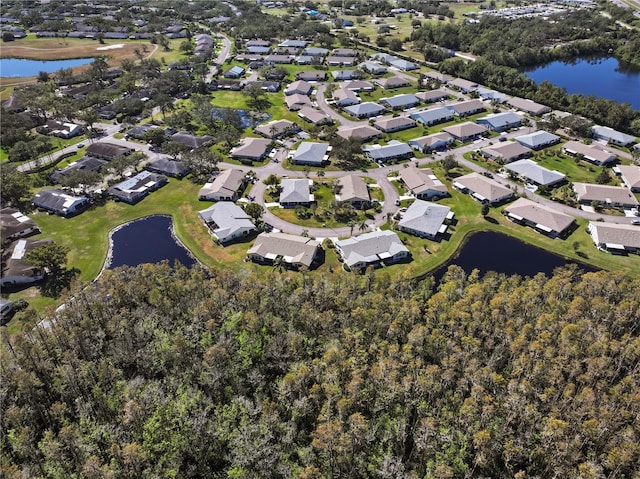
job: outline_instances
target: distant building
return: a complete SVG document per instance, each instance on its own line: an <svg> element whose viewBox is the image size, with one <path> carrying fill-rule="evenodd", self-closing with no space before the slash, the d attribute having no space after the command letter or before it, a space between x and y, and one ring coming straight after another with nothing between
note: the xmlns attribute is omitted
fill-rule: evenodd
<svg viewBox="0 0 640 479"><path fill-rule="evenodd" d="M33 284L43 279L46 273L43 268L28 263L24 258L27 253L47 244L53 243L49 239L37 240L20 239L13 243L3 252L2 259L2 264L0 276L0 285L4 288L14 286L23 286Z"/></svg>
<svg viewBox="0 0 640 479"><path fill-rule="evenodd" d="M399 171L399 177L407 190L407 192L419 199L424 200L449 196L449 193L446 186L434 175L432 170L428 168L424 169L420 169L413 167L404 168Z"/></svg>
<svg viewBox="0 0 640 479"><path fill-rule="evenodd" d="M627 146L635 142L635 137L618 131L608 127L600 126L592 126L592 134L595 139L604 140L612 144L620 146Z"/></svg>
<svg viewBox="0 0 640 479"><path fill-rule="evenodd" d="M1 241L3 245L8 242L35 234L40 231L37 225L32 219L25 215L17 209L10 207L5 207L0 210L0 231Z"/></svg>

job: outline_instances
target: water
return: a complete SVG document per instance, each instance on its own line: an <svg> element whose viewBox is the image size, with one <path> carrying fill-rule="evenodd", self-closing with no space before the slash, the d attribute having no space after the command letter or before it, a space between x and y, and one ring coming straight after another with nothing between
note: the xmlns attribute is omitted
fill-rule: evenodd
<svg viewBox="0 0 640 479"><path fill-rule="evenodd" d="M543 273L547 276L551 276L554 269L568 265L570 262L563 258L547 251L533 246L506 235L494 232L481 232L472 235L464 244L460 250L458 256L450 260L443 266L434 272L434 281L438 284L449 266L454 264L460 266L466 273L470 273L473 269L478 269L481 275L489 271L493 271L507 275L533 276L539 273ZM586 271L597 271L593 267L579 263L580 268Z"/></svg>
<svg viewBox="0 0 640 479"><path fill-rule="evenodd" d="M43 61L39 60L17 59L2 58L0 61L0 77L28 77L37 76L42 71L49 73L53 73L65 68L71 68L86 65L93 62L95 58Z"/></svg>
<svg viewBox="0 0 640 479"><path fill-rule="evenodd" d="M240 126L244 129L245 128L253 127L259 124L267 121L271 118L271 114L264 112L258 112L250 110L238 109L229 109L232 114L238 114ZM214 118L220 120L224 119L227 113L224 108L214 108L213 113Z"/></svg>
<svg viewBox="0 0 640 479"><path fill-rule="evenodd" d="M545 80L553 84L566 89L568 93L580 93L614 100L621 103L630 103L635 110L640 110L640 68L620 64L616 58L583 58L570 62L556 61L524 72L526 75L538 84Z"/></svg>
<svg viewBox="0 0 640 479"><path fill-rule="evenodd" d="M195 265L195 260L183 246L176 242L171 232L172 218L165 216L150 216L130 223L113 233L111 239L112 244L110 269L122 266L135 266L145 263L157 263L167 259L171 265L176 260L188 267Z"/></svg>

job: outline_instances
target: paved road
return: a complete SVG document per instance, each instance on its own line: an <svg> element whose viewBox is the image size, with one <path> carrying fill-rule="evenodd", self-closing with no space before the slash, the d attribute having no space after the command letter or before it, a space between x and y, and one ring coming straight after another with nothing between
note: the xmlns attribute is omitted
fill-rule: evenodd
<svg viewBox="0 0 640 479"><path fill-rule="evenodd" d="M210 83L218 71L218 66L222 66L230 54L231 48L231 41L224 34L218 33L217 36L222 42L222 46L214 62L214 65L210 69L206 76L206 81Z"/></svg>

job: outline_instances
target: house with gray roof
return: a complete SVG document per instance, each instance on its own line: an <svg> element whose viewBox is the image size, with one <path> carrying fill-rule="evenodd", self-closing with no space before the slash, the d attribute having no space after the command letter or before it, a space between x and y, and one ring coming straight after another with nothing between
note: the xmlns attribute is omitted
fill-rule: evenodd
<svg viewBox="0 0 640 479"><path fill-rule="evenodd" d="M381 131L387 133L391 133L411 128L416 126L416 122L409 117L387 117L379 118L374 122L373 126Z"/></svg>
<svg viewBox="0 0 640 479"><path fill-rule="evenodd" d="M465 122L445 127L442 131L448 133L461 142L468 142L479 138L488 132L487 127L470 122Z"/></svg>
<svg viewBox="0 0 640 479"><path fill-rule="evenodd" d="M36 223L30 218L15 208L9 207L0 208L0 233L2 245L11 241L38 233L40 230Z"/></svg>
<svg viewBox="0 0 640 479"><path fill-rule="evenodd" d="M381 75L387 73L387 68L377 62L367 61L360 64L359 67L364 71L372 75Z"/></svg>
<svg viewBox="0 0 640 479"><path fill-rule="evenodd" d="M424 136L409 140L408 144L412 147L426 154L432 151L445 149L454 143L454 138L449 134L445 132L440 132Z"/></svg>
<svg viewBox="0 0 640 479"><path fill-rule="evenodd" d="M54 213L64 217L69 217L80 213L90 206L90 202L88 198L84 196L80 196L72 195L58 189L46 189L40 191L33 197L32 202L34 206Z"/></svg>
<svg viewBox="0 0 640 479"><path fill-rule="evenodd" d="M331 54L334 56L353 57L357 56L358 52L356 49L344 48L337 48L332 50Z"/></svg>
<svg viewBox="0 0 640 479"><path fill-rule="evenodd" d="M372 139L381 137L382 133L378 130L371 126L367 125L355 126L357 127L339 129L337 133L340 136L345 139L355 138L359 138L363 141L368 141Z"/></svg>
<svg viewBox="0 0 640 479"><path fill-rule="evenodd" d="M528 226L552 238L560 237L567 233L575 221L574 218L559 211L554 208L534 202L526 198L519 198L503 210L503 214L516 223Z"/></svg>
<svg viewBox="0 0 640 479"><path fill-rule="evenodd" d="M277 46L281 47L290 48L305 48L308 42L303 40L287 39L283 41Z"/></svg>
<svg viewBox="0 0 640 479"><path fill-rule="evenodd" d="M335 195L337 201L350 203L356 208L360 209L367 208L370 204L370 194L366 183L361 177L354 175L348 175L337 179L340 188L339 193Z"/></svg>
<svg viewBox="0 0 640 479"><path fill-rule="evenodd" d="M548 187L552 187L564 182L567 176L555 170L550 170L539 165L534 161L530 159L522 159L506 165L505 169L515 174L525 182Z"/></svg>
<svg viewBox="0 0 640 479"><path fill-rule="evenodd" d="M411 148L408 144L394 140L392 140L386 145L367 145L362 148L365 155L374 161L381 163L385 163L394 162L401 159L407 159L413 157L413 152Z"/></svg>
<svg viewBox="0 0 640 479"><path fill-rule="evenodd" d="M303 80L297 80L288 85L284 92L286 96L295 94L308 95L310 94L313 88L309 83Z"/></svg>
<svg viewBox="0 0 640 479"><path fill-rule="evenodd" d="M431 103L447 99L449 95L447 91L443 89L438 89L434 90L418 92L414 95L423 102L426 103Z"/></svg>
<svg viewBox="0 0 640 479"><path fill-rule="evenodd" d="M290 153L290 159L291 163L296 164L314 166L318 167L322 166L328 162L328 151L330 147L327 143L307 142L302 142L294 152Z"/></svg>
<svg viewBox="0 0 640 479"><path fill-rule="evenodd" d="M45 269L31 264L24 259L27 253L47 244L53 243L51 239L36 240L20 239L11 244L3 253L2 258L2 263L0 271L0 285L4 288L15 286L24 286L33 284L45 278Z"/></svg>
<svg viewBox="0 0 640 479"><path fill-rule="evenodd" d="M446 233L447 227L446 222L453 219L453 213L449 207L418 199L410 205L397 225L397 229L412 235L431 239L435 239L440 235Z"/></svg>
<svg viewBox="0 0 640 479"><path fill-rule="evenodd" d="M255 226L252 221L250 216L246 214L242 208L229 201L220 201L206 209L199 211L199 216L208 228L213 237L221 243L228 243L239 238L247 237L255 231Z"/></svg>
<svg viewBox="0 0 640 479"><path fill-rule="evenodd" d="M262 264L273 264L277 261L290 268L296 269L303 266L310 268L314 267L320 260L320 244L311 238L298 236L276 232L259 234L253 246L247 251L247 255L250 260Z"/></svg>
<svg viewBox="0 0 640 479"><path fill-rule="evenodd" d="M200 200L219 201L235 201L240 198L247 184L247 179L245 174L242 170L234 169L229 169L223 171L206 183L199 191L198 196Z"/></svg>
<svg viewBox="0 0 640 479"><path fill-rule="evenodd" d="M285 97L285 102L289 110L293 111L297 111L305 107L309 107L313 105L309 97L306 95L296 93L286 96Z"/></svg>
<svg viewBox="0 0 640 479"><path fill-rule="evenodd" d="M282 180L279 202L280 206L284 208L292 208L296 206L308 206L314 202L314 196L310 191L310 184L313 181L306 179L292 179L288 178Z"/></svg>
<svg viewBox="0 0 640 479"><path fill-rule="evenodd" d="M365 102L363 103L349 106L344 108L345 111L351 115L357 118L367 118L377 116L381 114L386 111L386 108L376 103L372 102Z"/></svg>
<svg viewBox="0 0 640 479"><path fill-rule="evenodd" d="M521 126L522 122L522 117L516 113L511 111L491 114L476 120L477 123L486 126L492 130L500 132Z"/></svg>
<svg viewBox="0 0 640 479"><path fill-rule="evenodd" d="M506 141L504 142L488 146L484 148L480 149L480 153L485 157L502 164L511 162L520 159L532 156L532 150L524 146L517 142Z"/></svg>
<svg viewBox="0 0 640 479"><path fill-rule="evenodd" d="M618 165L615 169L620 176L625 186L633 192L640 193L640 166L632 165Z"/></svg>
<svg viewBox="0 0 640 479"><path fill-rule="evenodd" d="M504 103L511 97L501 92L483 87L479 87L476 91L479 97L485 100L489 100L496 103Z"/></svg>
<svg viewBox="0 0 640 479"><path fill-rule="evenodd" d="M319 56L323 57L329 54L329 50L325 48L313 47L306 47L303 51L304 56L305 55L314 56Z"/></svg>
<svg viewBox="0 0 640 479"><path fill-rule="evenodd" d="M245 72L245 69L241 67L236 65L226 70L222 75L225 78L230 78L235 79L239 78L243 76Z"/></svg>
<svg viewBox="0 0 640 479"><path fill-rule="evenodd" d="M383 264L390 264L409 259L410 255L409 251L404 245L396 233L386 230L381 231L376 231L343 240L334 241L336 251L344 263L352 270L362 270L369 266L377 267Z"/></svg>
<svg viewBox="0 0 640 479"><path fill-rule="evenodd" d="M310 65L314 63L314 61L321 61L324 59L321 57L317 57L306 55L300 55L295 58L294 63L298 64L299 65Z"/></svg>
<svg viewBox="0 0 640 479"><path fill-rule="evenodd" d="M342 86L343 89L350 90L353 92L367 91L371 91L375 90L375 86L370 82L366 80L354 80L344 83Z"/></svg>
<svg viewBox="0 0 640 479"><path fill-rule="evenodd" d="M274 64L290 64L294 61L295 57L294 55L293 55L272 54L267 56L264 59L265 61Z"/></svg>
<svg viewBox="0 0 640 479"><path fill-rule="evenodd" d="M107 161L92 157L82 157L63 168L57 169L50 174L49 178L52 182L61 183L65 177L77 171L91 171L100 172L104 165L107 164Z"/></svg>
<svg viewBox="0 0 640 479"><path fill-rule="evenodd" d="M402 110L414 107L420 103L419 99L415 95L411 94L399 94L392 97L384 98L380 98L380 103L394 110Z"/></svg>
<svg viewBox="0 0 640 479"><path fill-rule="evenodd" d="M596 165L601 166L615 162L618 157L604 148L600 145L596 144L592 145L587 145L581 142L572 140L565 143L562 148L563 153L571 156L578 157Z"/></svg>
<svg viewBox="0 0 640 479"><path fill-rule="evenodd" d="M552 110L548 106L537 103L531 100L521 98L517 97L513 97L507 101L507 104L513 108L524 112L530 115L535 116L540 116L551 111Z"/></svg>
<svg viewBox="0 0 640 479"><path fill-rule="evenodd" d="M128 147L113 143L105 142L97 142L89 145L86 150L86 154L95 158L101 159L106 161L110 161L117 158L131 154L134 150Z"/></svg>
<svg viewBox="0 0 640 479"><path fill-rule="evenodd" d="M390 54L388 53L380 52L376 52L370 56L370 59L375 61L379 61L387 64L391 61L398 59L398 57Z"/></svg>
<svg viewBox="0 0 640 479"><path fill-rule="evenodd" d="M470 93L476 90L480 86L476 83L465 79L459 78L454 78L447 82L449 86L458 90L464 93Z"/></svg>
<svg viewBox="0 0 640 479"><path fill-rule="evenodd" d="M596 247L600 250L616 254L624 254L628 252L636 252L640 250L640 229L636 226L632 225L603 222L594 222L590 221L588 225L588 230Z"/></svg>
<svg viewBox="0 0 640 479"><path fill-rule="evenodd" d="M167 157L159 158L150 162L145 165L145 169L146 169L152 172L176 178L181 178L190 173L191 167L184 162L172 159Z"/></svg>
<svg viewBox="0 0 640 479"><path fill-rule="evenodd" d="M254 128L254 131L267 138L274 139L290 136L300 131L300 127L296 124L286 119L274 120L265 124L260 125Z"/></svg>
<svg viewBox="0 0 640 479"><path fill-rule="evenodd" d="M627 146L635 142L635 137L618 131L613 129L609 127L601 126L592 126L592 132L593 138L600 140L604 140L609 143L614 144L620 146Z"/></svg>
<svg viewBox="0 0 640 479"><path fill-rule="evenodd" d="M343 88L342 89L338 89L333 92L333 97L335 105L341 107L345 107L361 103L361 99L351 90Z"/></svg>
<svg viewBox="0 0 640 479"><path fill-rule="evenodd" d="M350 80L360 78L363 73L352 69L348 70L335 70L330 73L336 81Z"/></svg>
<svg viewBox="0 0 640 479"><path fill-rule="evenodd" d="M480 202L493 205L501 203L512 198L515 194L508 188L501 185L494 180L474 172L457 178L453 182L454 188L463 193L468 193L476 200Z"/></svg>
<svg viewBox="0 0 640 479"><path fill-rule="evenodd" d="M350 67L356 64L358 58L347 56L328 56L325 60L326 64L333 67L346 66Z"/></svg>
<svg viewBox="0 0 640 479"><path fill-rule="evenodd" d="M232 159L233 158L241 160L258 161L262 161L268 154L271 149L271 140L259 138L245 138L238 147L234 148L231 152Z"/></svg>
<svg viewBox="0 0 640 479"><path fill-rule="evenodd" d="M399 170L399 177L406 189L408 193L419 199L424 200L449 196L447 188L434 174L431 168L420 169L410 166L410 167Z"/></svg>
<svg viewBox="0 0 640 479"><path fill-rule="evenodd" d="M462 117L471 115L482 112L486 110L485 106L483 102L477 99L472 99L464 101L451 104L447 106L456 116Z"/></svg>
<svg viewBox="0 0 640 479"><path fill-rule="evenodd" d="M560 137L554 134L541 130L531 133L519 136L514 138L516 141L524 146L534 150L538 150L555 144L560 141Z"/></svg>
<svg viewBox="0 0 640 479"><path fill-rule="evenodd" d="M322 111L308 106L303 106L298 112L298 116L303 119L315 125L333 124L333 120L331 116L328 115Z"/></svg>
<svg viewBox="0 0 640 479"><path fill-rule="evenodd" d="M247 54L262 55L266 55L270 53L270 47L268 46L259 46L255 45L257 46L247 46L246 50L245 50Z"/></svg>
<svg viewBox="0 0 640 479"><path fill-rule="evenodd" d="M419 69L420 65L414 62L409 61L404 59L395 59L388 62L390 66L402 71L409 71Z"/></svg>
<svg viewBox="0 0 640 479"><path fill-rule="evenodd" d="M112 197L130 204L134 204L140 201L150 193L164 186L167 182L167 177L163 175L158 174L147 171L142 171L136 175L112 186L106 192Z"/></svg>
<svg viewBox="0 0 640 479"><path fill-rule="evenodd" d="M573 183L573 188L576 194L577 200L582 204L589 205L593 202L608 206L633 208L639 205L638 201L628 188L623 187L585 183Z"/></svg>
<svg viewBox="0 0 640 479"><path fill-rule="evenodd" d="M449 109L445 107L439 107L410 114L410 117L418 122L428 126L453 120L454 116L453 112Z"/></svg>
<svg viewBox="0 0 640 479"><path fill-rule="evenodd" d="M379 86L384 89L391 89L410 86L412 84L407 80L401 77L393 76L395 77L383 78L378 78L372 81Z"/></svg>
<svg viewBox="0 0 640 479"><path fill-rule="evenodd" d="M303 80L307 82L314 81L325 81L327 76L326 71L300 71L302 72L297 72L295 76L296 80Z"/></svg>
<svg viewBox="0 0 640 479"><path fill-rule="evenodd" d="M209 145L213 143L215 139L212 136L208 135L197 136L187 132L182 131L176 133L171 136L172 141L179 143L194 149Z"/></svg>

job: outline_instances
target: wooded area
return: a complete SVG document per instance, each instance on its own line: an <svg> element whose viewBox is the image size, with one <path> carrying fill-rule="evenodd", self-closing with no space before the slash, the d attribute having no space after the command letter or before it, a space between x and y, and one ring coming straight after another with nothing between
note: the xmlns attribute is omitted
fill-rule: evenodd
<svg viewBox="0 0 640 479"><path fill-rule="evenodd" d="M461 477L637 478L640 457L640 296L640 278L630 279L608 272L583 274L577 269L558 270L552 279L467 275L453 266L435 293L427 280L418 282L371 275L329 278L307 275L239 276L229 271L173 270L166 264L106 271L98 283L75 293L53 323L7 339L2 351L2 445L0 474L7 479L23 477L72 478L198 478Z"/></svg>

